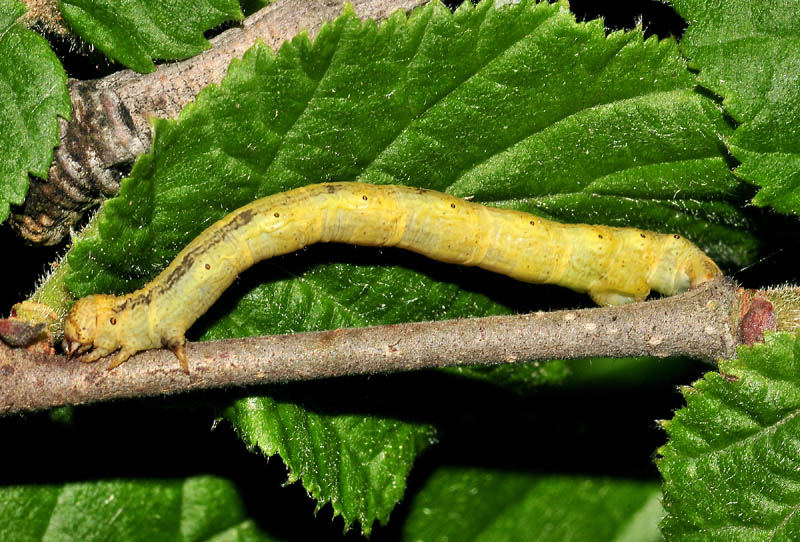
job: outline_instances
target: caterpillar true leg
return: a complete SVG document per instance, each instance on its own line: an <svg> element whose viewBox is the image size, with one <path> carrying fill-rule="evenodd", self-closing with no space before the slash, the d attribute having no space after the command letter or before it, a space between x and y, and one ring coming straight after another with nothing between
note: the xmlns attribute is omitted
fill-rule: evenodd
<svg viewBox="0 0 800 542"><path fill-rule="evenodd" d="M120 349L110 368L116 367L138 351L165 346L172 350L188 374L188 362L184 346L186 330L210 307L241 271L258 261L294 251L317 242L337 242L373 246L398 246L444 262L477 266L528 282L558 284L589 295L599 304L620 304L645 299L652 289L668 296L684 291L722 274L717 265L692 243L677 235L667 235L631 228L562 224L518 211L487 207L433 191L399 186L380 186L357 183L321 183L270 196L244 206L215 223L185 247L165 270L143 288L124 296L92 295L75 302L65 324L65 351L75 355L94 349L83 359L90 362Z"/></svg>
<svg viewBox="0 0 800 542"><path fill-rule="evenodd" d="M124 346L110 364L107 369L111 370L117 367L127 360L130 357L136 353L136 351L127 349ZM91 354L94 355L95 351ZM83 361L89 361L84 359Z"/></svg>
<svg viewBox="0 0 800 542"><path fill-rule="evenodd" d="M95 348L95 349L87 353L80 359L82 362L89 363L96 361L101 358L111 354L115 351L111 350L107 350L99 348ZM115 362L111 364L115 367L120 364ZM116 358L119 359L119 356Z"/></svg>

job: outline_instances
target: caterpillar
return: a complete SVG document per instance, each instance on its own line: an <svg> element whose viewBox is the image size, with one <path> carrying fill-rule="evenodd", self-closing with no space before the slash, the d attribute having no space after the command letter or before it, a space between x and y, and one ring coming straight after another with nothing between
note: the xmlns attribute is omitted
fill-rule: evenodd
<svg viewBox="0 0 800 542"><path fill-rule="evenodd" d="M319 242L338 242L370 246L398 246L444 262L484 268L525 282L557 284L588 294L599 305L616 305L643 300L653 290L669 296L684 291L722 274L716 264L695 245L678 235L666 235L638 229L554 222L523 212L484 206L431 190L399 186L344 182L315 184L266 197L244 206L218 221L189 243L153 281L126 296L91 295L75 302L65 322L63 349L70 355L86 354L81 361L90 362L119 351L109 368L115 368L139 351L166 346L176 355L185 373L189 373L184 334L233 282L237 275L257 262Z"/></svg>

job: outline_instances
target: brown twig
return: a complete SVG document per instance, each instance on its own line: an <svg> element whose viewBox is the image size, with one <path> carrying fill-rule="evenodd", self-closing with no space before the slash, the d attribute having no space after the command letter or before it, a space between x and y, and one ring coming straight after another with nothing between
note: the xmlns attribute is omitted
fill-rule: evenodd
<svg viewBox="0 0 800 542"><path fill-rule="evenodd" d="M9 223L31 244L56 245L69 231L87 209L118 192L120 182L137 156L148 151L152 141L151 117L173 118L208 85L222 80L232 59L240 57L259 39L275 50L304 29L313 39L323 23L341 15L345 0L278 0L245 20L241 26L227 31L211 40L212 49L185 61L160 65L155 72L144 75L126 69L102 79L86 81L70 80L69 87L74 111L72 121L60 121L61 144L57 150L46 181L33 178L24 205L12 211ZM429 0L351 0L356 13L362 19L382 20L398 10L409 11Z"/></svg>
<svg viewBox="0 0 800 542"><path fill-rule="evenodd" d="M741 303L753 297L724 277L709 282L695 290L669 298L618 307L394 325L188 344L191 375L185 375L171 352L157 349L141 353L113 371L107 371L108 360L86 365L65 356L46 356L0 346L0 414L42 409L66 404L83 404L119 398L172 394L192 390L274 383L352 375L396 372L461 365L517 363L536 360L571 359L598 356L689 356L710 362L734 357L739 340L739 324L747 310Z"/></svg>

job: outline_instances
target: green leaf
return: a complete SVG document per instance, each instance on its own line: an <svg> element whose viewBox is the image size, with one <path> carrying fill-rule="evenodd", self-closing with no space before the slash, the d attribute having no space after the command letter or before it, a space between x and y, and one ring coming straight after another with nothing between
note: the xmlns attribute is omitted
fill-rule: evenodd
<svg viewBox="0 0 800 542"><path fill-rule="evenodd" d="M434 472L411 502L403 533L403 540L414 541L421 540L430 541L465 540L493 542L523 540L534 542L576 540L645 542L659 540L658 522L663 513L660 503L661 493L656 483L576 476L550 476L513 471L470 468L444 467Z"/></svg>
<svg viewBox="0 0 800 542"><path fill-rule="evenodd" d="M117 2L110 0L59 0L58 4L64 18L80 37L102 51L110 58L140 72L149 72L155 69L152 59L177 60L188 58L201 52L210 46L202 33L225 21L242 19L242 15L237 0L174 0L167 2L156 0L141 0L134 2Z"/></svg>
<svg viewBox="0 0 800 542"><path fill-rule="evenodd" d="M351 12L322 28L313 46L302 34L276 53L260 44L232 64L222 85L209 87L174 121L156 121L153 149L139 160L117 199L108 201L97 222L97 232L73 247L67 283L75 294L132 291L157 274L189 240L230 211L260 197L315 182L337 180L404 184L446 191L484 203L534 211L569 221L593 221L679 231L711 251L722 262L737 266L751 258L755 243L737 206L742 197L740 184L729 172L720 142L730 131L714 102L693 91L694 83L671 41L644 40L640 31L605 35L602 23L577 24L564 4L524 2L495 9L490 1L474 6L466 3L453 14L437 3L417 11L408 19L397 13L380 26L360 23ZM513 283L485 272L455 268L396 251L322 246L260 264L245 274L192 332L202 339L507 313L519 306L530 307L542 288ZM301 390L293 405L261 397L240 400L227 413L236 428L267 455L279 450L291 472L321 501L334 501L334 511L368 531L374 519L386 519L413 458L430 438L430 426L375 414L367 400L356 411L363 421L354 429L351 409L345 415L310 409ZM322 449L372 450L377 463L364 467L383 474L377 477L313 452ZM550 382L555 373L518 368L528 375L517 380L503 373L499 380ZM379 478L398 484L385 499ZM340 382L330 384L323 396L340 395ZM402 445L407 455L392 459ZM289 420L270 418L277 411Z"/></svg>
<svg viewBox="0 0 800 542"><path fill-rule="evenodd" d="M453 367L442 369L443 372L464 376L472 380L489 382L506 390L510 390L523 395L531 393L549 385L559 384L573 374L565 362L540 362L536 361L522 364L507 364L496 366L483 366Z"/></svg>
<svg viewBox="0 0 800 542"><path fill-rule="evenodd" d="M3 222L8 216L10 204L21 204L28 190L28 175L32 174L42 178L47 178L49 167L53 159L53 148L59 144L59 130L58 115L68 119L71 113L71 102L66 85L67 77L60 63L44 38L18 24L17 20L25 11L24 5L16 0L3 0L0 4L0 218Z"/></svg>
<svg viewBox="0 0 800 542"><path fill-rule="evenodd" d="M724 0L712 3L701 0L673 0L676 10L691 23L681 43L681 49L691 60L691 66L699 70L699 81L722 97L727 110L740 125L728 141L732 153L742 164L736 171L737 175L762 187L753 201L759 205L770 206L783 213L800 214L800 143L796 135L800 130L800 86L797 81L800 70L800 35L796 23L800 2L793 0L782 2L755 2L747 0Z"/></svg>
<svg viewBox="0 0 800 542"><path fill-rule="evenodd" d="M800 451L800 342L793 334L767 334L765 344L740 348L738 360L720 362L720 372L707 373L703 379L683 390L687 406L677 412L672 420L663 423L671 440L659 450L663 458L657 462L664 478L665 508L668 514L662 527L669 539L704 540L795 540L800 536L800 524L796 512L800 502L800 470L797 465Z"/></svg>
<svg viewBox="0 0 800 542"><path fill-rule="evenodd" d="M330 501L335 511L342 514L348 527L356 519L364 532L368 534L375 519L386 524L390 512L405 493L405 479L416 457L433 442L434 428L378 416L367 417L363 414L341 414L320 412L294 402L264 397L253 397L237 401L224 415L233 422L238 434L248 446L259 449L267 455L279 454L285 463L290 466L289 483L300 479L308 492L320 501Z"/></svg>
<svg viewBox="0 0 800 542"><path fill-rule="evenodd" d="M224 479L211 476L196 476L191 478L162 480L156 479L108 480L37 486L10 486L2 488L0 502L0 539L20 542L48 540L80 540L85 542L106 540L189 541L246 541L251 542L276 540L262 532L248 516L234 485Z"/></svg>

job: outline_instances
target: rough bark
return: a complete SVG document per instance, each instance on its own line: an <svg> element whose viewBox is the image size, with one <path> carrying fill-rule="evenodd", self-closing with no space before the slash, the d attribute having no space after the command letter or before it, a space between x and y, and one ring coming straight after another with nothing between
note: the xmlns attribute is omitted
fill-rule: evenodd
<svg viewBox="0 0 800 542"><path fill-rule="evenodd" d="M190 390L284 382L363 374L387 373L460 365L518 363L537 360L570 359L598 356L688 356L711 362L734 357L740 340L739 322L748 309L741 304L746 293L729 280L721 277L685 294L653 301L616 307L408 324L207 342L187 345L191 373L187 376L170 350L153 350L140 353L113 371L106 370L110 358L88 365L63 356L47 356L0 345L0 414L42 409L67 404L83 404L119 398L171 394Z"/></svg>
<svg viewBox="0 0 800 542"><path fill-rule="evenodd" d="M57 148L47 181L33 178L24 205L11 211L10 224L28 242L45 245L56 245L89 208L118 192L121 179L126 175L137 156L148 151L152 141L151 117L173 118L209 84L220 83L232 58L239 58L259 39L274 49L304 29L313 38L323 23L342 14L345 0L279 0L246 19L241 26L227 31L211 40L211 49L186 61L160 65L154 73L140 74L126 69L102 79L86 81L70 80L69 86L73 107L73 119L68 122L61 119L60 126L61 145ZM382 20L399 9L409 11L429 0L351 0L357 14L362 19Z"/></svg>

